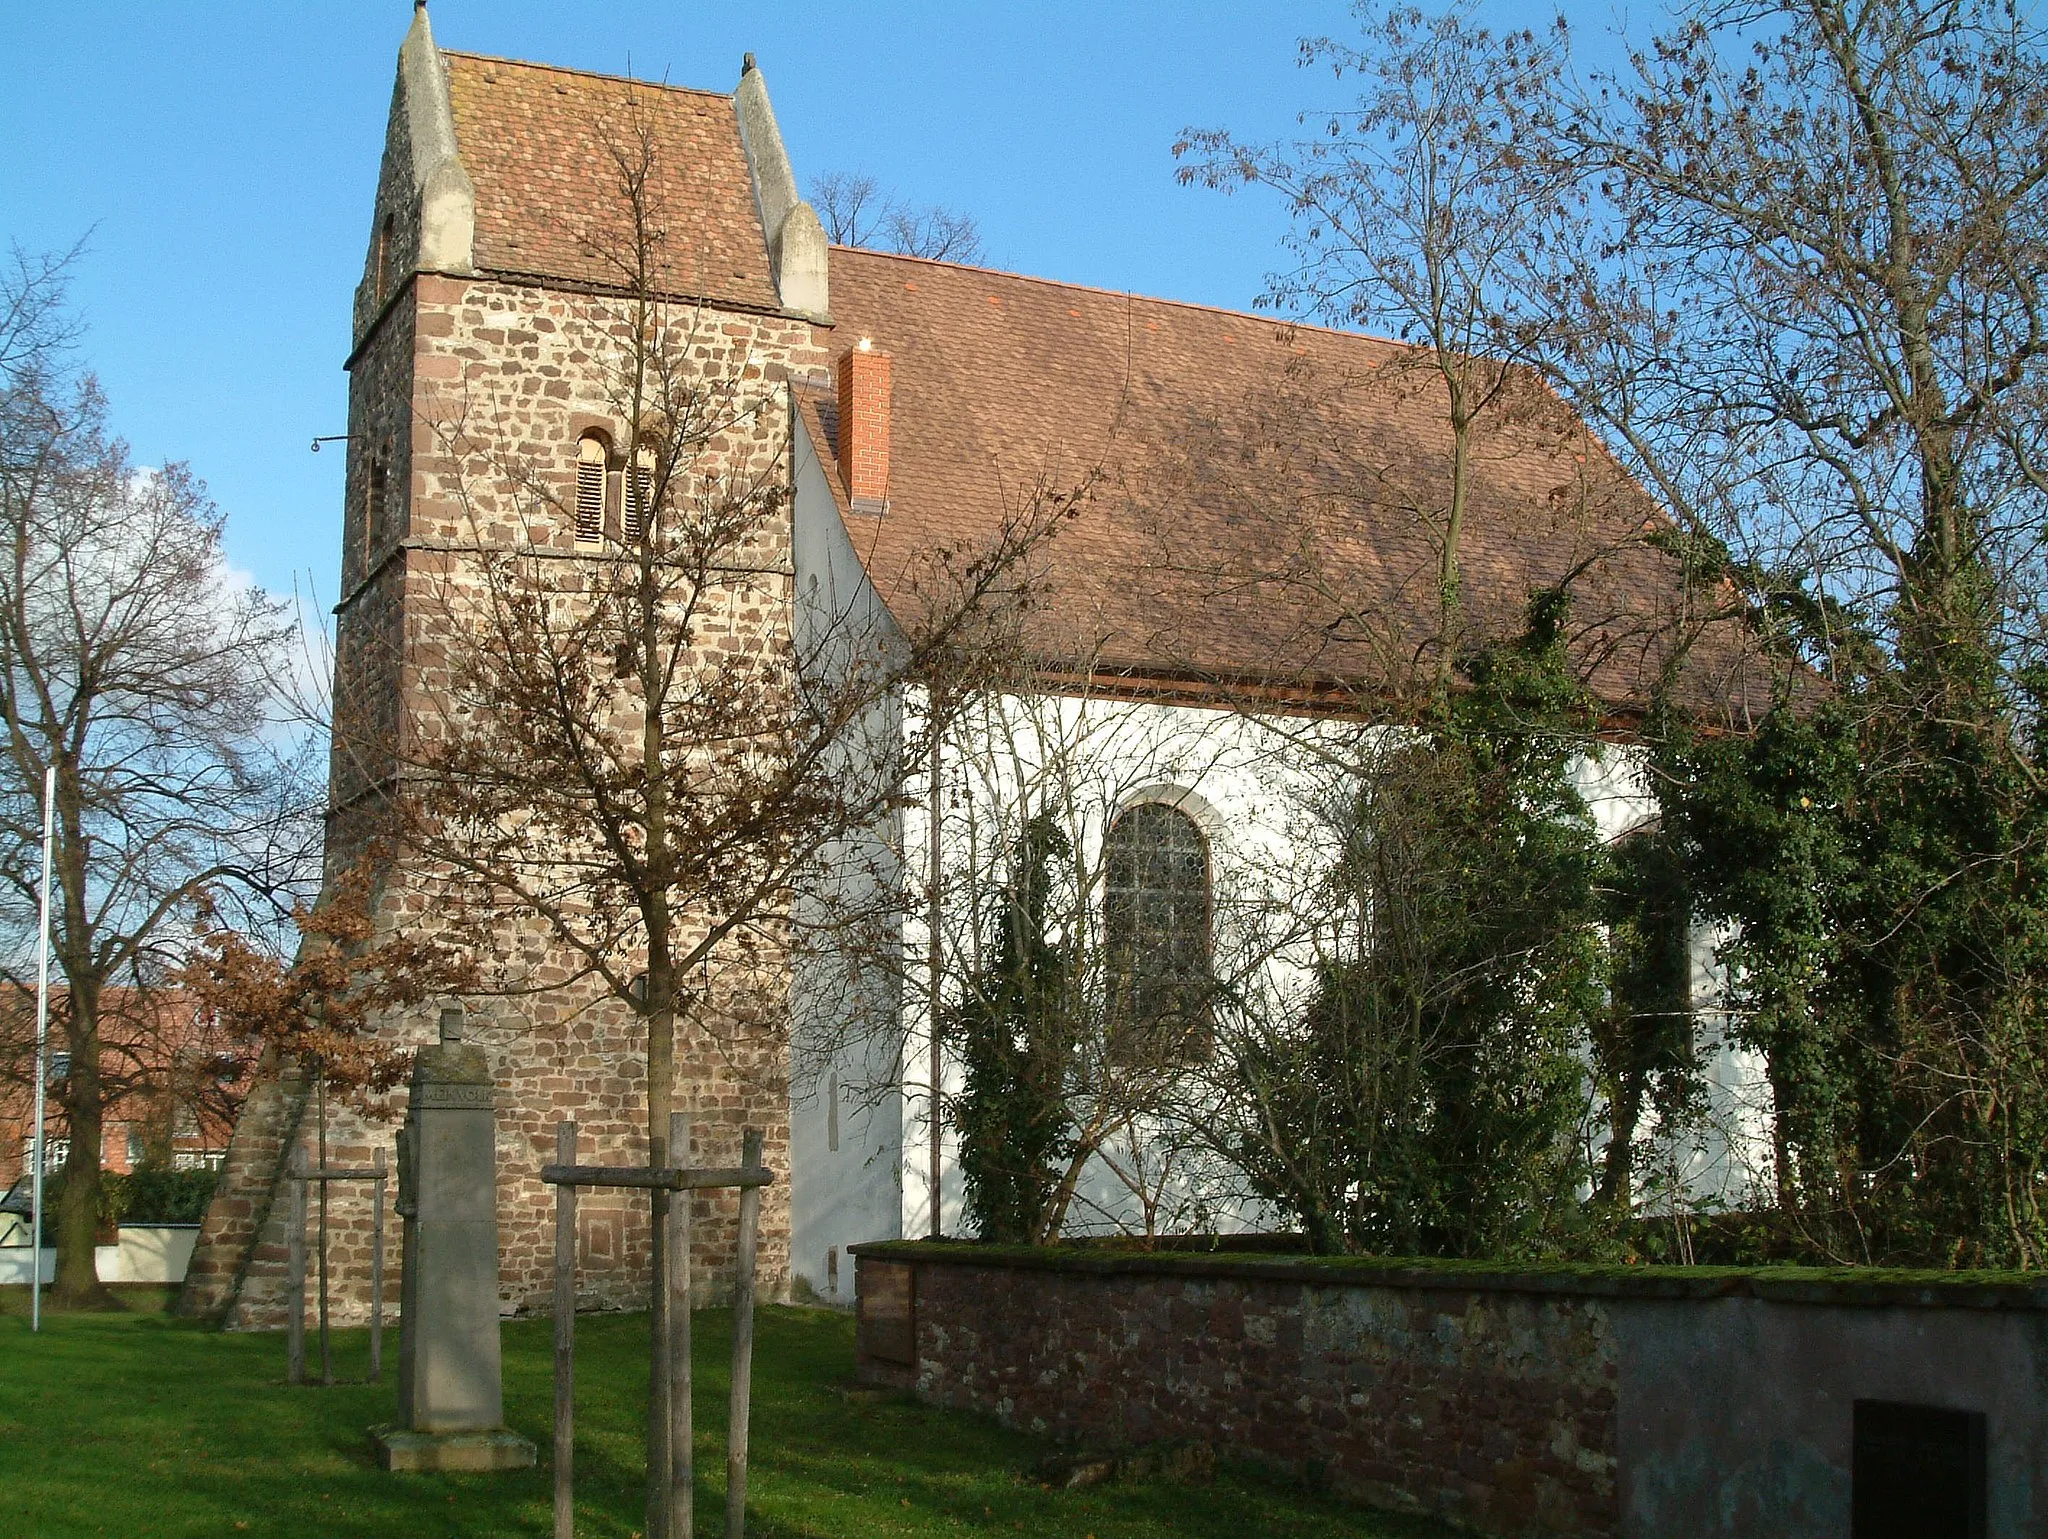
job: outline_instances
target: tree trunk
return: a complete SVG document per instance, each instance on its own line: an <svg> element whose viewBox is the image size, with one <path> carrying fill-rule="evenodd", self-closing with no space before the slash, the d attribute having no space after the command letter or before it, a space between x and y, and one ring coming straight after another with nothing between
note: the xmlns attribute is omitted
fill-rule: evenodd
<svg viewBox="0 0 2048 1539"><path fill-rule="evenodd" d="M1604 1154L1602 1177L1597 1201L1618 1217L1625 1218L1632 1212L1633 1139L1640 1114L1645 1075L1641 1069L1632 1067L1623 1072L1611 1122L1609 1143Z"/></svg>
<svg viewBox="0 0 2048 1539"><path fill-rule="evenodd" d="M1439 651L1437 679L1438 690L1448 689L1455 672L1461 641L1461 575L1458 554L1469 491L1470 451L1472 415L1467 405L1466 384L1454 367L1443 370L1450 399L1450 420L1452 431L1451 490L1439 560Z"/></svg>
<svg viewBox="0 0 2048 1539"><path fill-rule="evenodd" d="M66 1013L66 1038L71 1056L62 1099L69 1127L69 1149L58 1213L54 1302L63 1307L90 1307L104 1303L108 1297L96 1274L96 1254L101 1196L101 1148L103 1121L94 990L73 988Z"/></svg>
<svg viewBox="0 0 2048 1539"><path fill-rule="evenodd" d="M86 907L87 841L82 819L78 767L62 757L56 765L54 879L51 952L65 985L64 1029L70 1060L62 1097L69 1128L69 1148L58 1218L55 1301L65 1307L89 1307L109 1302L95 1271L101 1195L101 1147L104 1113L98 1020L102 978L94 969L86 938L93 934Z"/></svg>

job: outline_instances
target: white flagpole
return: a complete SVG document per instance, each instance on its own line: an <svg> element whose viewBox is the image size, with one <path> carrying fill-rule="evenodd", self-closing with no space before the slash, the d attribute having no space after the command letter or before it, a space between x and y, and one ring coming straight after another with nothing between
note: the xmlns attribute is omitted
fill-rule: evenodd
<svg viewBox="0 0 2048 1539"><path fill-rule="evenodd" d="M41 1262L45 1149L45 1117L50 919L50 897L56 768L52 765L45 774L41 896L38 953L38 987L33 1136L32 1213L30 1243L31 1331L40 1331Z"/></svg>

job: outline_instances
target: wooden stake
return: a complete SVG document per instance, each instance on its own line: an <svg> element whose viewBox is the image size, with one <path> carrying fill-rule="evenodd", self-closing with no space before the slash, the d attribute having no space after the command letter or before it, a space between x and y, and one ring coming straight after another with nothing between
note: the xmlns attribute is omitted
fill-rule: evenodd
<svg viewBox="0 0 2048 1539"><path fill-rule="evenodd" d="M573 1539L573 1406L576 1237L576 1187L572 1184L558 1184L554 1268L554 1539ZM574 1163L577 1124L564 1120L557 1128L557 1162Z"/></svg>
<svg viewBox="0 0 2048 1539"><path fill-rule="evenodd" d="M670 1539L692 1539L694 1528L694 1470L692 1369L691 1239L692 1235L691 1193L682 1190L671 1197L669 1274L672 1347L670 1444L672 1451L672 1523ZM680 1167L688 1165L690 1130L687 1114L674 1113L670 1122L670 1164Z"/></svg>
<svg viewBox="0 0 2048 1539"><path fill-rule="evenodd" d="M751 1363L753 1339L756 1261L761 1188L750 1184L740 1189L739 1238L736 1266L728 1439L726 1539L743 1539L748 1468ZM764 1151L763 1133L757 1129L746 1130L741 1165L750 1169L761 1165Z"/></svg>
<svg viewBox="0 0 2048 1539"><path fill-rule="evenodd" d="M322 1370L321 1381L323 1386L331 1387L333 1383L330 1331L329 1242L329 1182L323 1178L319 1183L318 1200L317 1252L318 1293L318 1332ZM327 1120L323 1066L317 1081L319 1169L324 1174L328 1168L327 1145Z"/></svg>
<svg viewBox="0 0 2048 1539"><path fill-rule="evenodd" d="M303 1148L294 1147L289 1159L287 1178L290 1183L288 1207L288 1385L303 1385L305 1376L305 1340L307 1187L304 1173L306 1164Z"/></svg>
<svg viewBox="0 0 2048 1539"><path fill-rule="evenodd" d="M381 1375L383 1315L385 1222L387 1175L386 1154L378 1147L373 1156L373 1244L371 1268L370 1338L369 1383L378 1383Z"/></svg>
<svg viewBox="0 0 2048 1539"><path fill-rule="evenodd" d="M541 1179L557 1188L555 1292L555 1539L573 1539L573 1368L575 1205L578 1184L649 1190L652 1232L651 1361L645 1532L648 1539L692 1539L694 1473L691 1384L691 1189L738 1186L741 1191L732 1406L733 1441L728 1458L728 1535L740 1536L744 1523L754 1299L758 1243L760 1186L774 1179L761 1168L763 1140L758 1129L745 1132L743 1166L728 1171L667 1164L688 1157L690 1129L684 1114L672 1114L667 1139L655 1141L647 1167L576 1166L574 1122L558 1123L557 1163L542 1167Z"/></svg>
<svg viewBox="0 0 2048 1539"><path fill-rule="evenodd" d="M672 1325L668 1293L667 1262L670 1192L657 1186L650 1191L651 1262L650 1295L650 1384L647 1426L647 1481L645 1525L647 1539L674 1539L669 1522L672 1512ZM650 1169L666 1165L666 1140L655 1139L650 1150Z"/></svg>

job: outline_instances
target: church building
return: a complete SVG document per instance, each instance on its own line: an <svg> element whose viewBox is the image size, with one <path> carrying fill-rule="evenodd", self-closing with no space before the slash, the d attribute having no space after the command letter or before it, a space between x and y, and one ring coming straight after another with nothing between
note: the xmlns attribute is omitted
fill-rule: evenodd
<svg viewBox="0 0 2048 1539"><path fill-rule="evenodd" d="M1102 925L1151 925L1184 957L1222 966L1229 913L1284 904L1286 874L1313 858L1302 775L1274 745L1343 723L1435 655L1442 593L1436 515L1450 471L1441 379L1416 350L1374 336L829 243L786 151L752 55L731 92L686 89L441 49L421 4L402 49L346 352L350 397L328 842L330 876L377 848L379 808L464 636L432 595L495 542L527 541L567 565L635 538L636 436L596 363L632 284L594 232L615 211L620 126L637 126L660 259L639 285L689 312L757 404L721 454L780 487L781 522L729 623L733 648L784 646L829 616L888 629L937 562L984 545L1051 489L1071 510L1029 565L1033 597L1006 634L1019 667L965 710L834 879L847 893L900 884L882 968L801 938L780 955L783 1007L732 1029L682 1033L675 1090L698 1130L692 1162L735 1165L743 1128L762 1127L778 1180L763 1206L762 1279L774 1295L852 1302L852 1244L961 1227L961 1173L931 1109L959 1084L934 1035L949 969L973 946L983 885L1014 841L1019 807L1056 810ZM1460 552L1463 633L1474 640L1515 635L1532 592L1569 587L1572 655L1601 702L1612 745L1587 759L1580 779L1603 836L1620 839L1655 815L1626 740L1657 691L1716 717L1764 701L1765 670L1731 625L1700 624L1659 511L1564 405L1532 379L1478 430ZM496 1070L501 1294L506 1312L546 1309L553 1254L552 1192L538 1180L561 1119L578 1121L587 1158L617 1165L644 1158L648 1043L632 1014L531 936L516 942L519 987L465 999L469 1030ZM186 1307L247 1327L281 1318L285 1159L317 1137L308 1084L287 1070L252 1093L189 1280ZM1076 1178L1068 1232L1264 1223L1259 1207L1198 1161L1161 1167L1138 1116ZM1685 1155L1690 1181L1733 1196L1751 1179L1763 1115L1757 1066L1714 1035L1712 937L1695 938L1693 991L1726 1133ZM584 1197L578 1266L593 1307L645 1301L645 1199ZM536 468L569 512L540 536L463 480L459 461L482 453ZM332 1117L331 1162L364 1165L403 1119L403 1092ZM341 1211L333 1263L343 1319L362 1313L368 1230ZM434 894L393 878L378 889L381 926L433 926ZM700 1265L713 1286L730 1259L729 1212L701 1197ZM395 1044L431 1041L437 1005L388 1024ZM880 731L909 733L926 705L908 686Z"/></svg>

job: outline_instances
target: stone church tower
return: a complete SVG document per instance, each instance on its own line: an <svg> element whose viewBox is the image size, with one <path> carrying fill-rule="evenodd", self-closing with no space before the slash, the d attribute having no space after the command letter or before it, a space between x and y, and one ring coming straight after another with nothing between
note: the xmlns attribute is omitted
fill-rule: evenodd
<svg viewBox="0 0 2048 1539"><path fill-rule="evenodd" d="M336 621L335 734L325 854L329 879L375 851L406 743L445 684L459 595L480 552L537 538L488 468L518 459L578 513L537 541L568 562L616 538L632 515L632 425L621 420L611 370L623 291L599 230L620 199L611 148L629 122L655 150L648 199L665 232L652 285L665 305L691 308L697 333L721 339L705 368L740 367L761 398L754 431L724 449L756 476L790 477L792 390L823 381L831 359L825 240L814 211L802 202L752 57L733 95L679 89L439 50L422 0L401 53L349 351L347 502ZM497 1110L502 1306L543 1308L553 1256L552 1193L537 1180L561 1119L579 1122L584 1157L611 1164L645 1159L647 1039L635 1016L597 987L575 983L469 1001L468 1039L489 1050L500 1089ZM184 1310L252 1328L282 1320L287 1152L319 1137L309 1085L287 1070L253 1092L187 1282ZM789 1098L786 1030L772 1021L714 1043L678 1019L676 1104L692 1113L696 1163L737 1164L743 1127L765 1128L769 1164L784 1176L764 1201L761 1272L771 1294L788 1288ZM643 1304L648 1255L643 1195L585 1194L579 1260L588 1304ZM333 1195L333 1286L341 1320L360 1319L367 1301L368 1201L341 1187ZM405 1110L401 1091L362 1116L330 1105L326 1136L331 1163L359 1166L390 1145ZM792 625L788 529L755 601L732 620L770 645ZM732 1193L698 1195L698 1277L711 1289L730 1260ZM433 897L387 866L376 900L379 924L430 933L437 919ZM571 980L579 969L531 932L497 939L530 981ZM433 1040L437 1001L383 1028L402 1047Z"/></svg>

